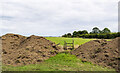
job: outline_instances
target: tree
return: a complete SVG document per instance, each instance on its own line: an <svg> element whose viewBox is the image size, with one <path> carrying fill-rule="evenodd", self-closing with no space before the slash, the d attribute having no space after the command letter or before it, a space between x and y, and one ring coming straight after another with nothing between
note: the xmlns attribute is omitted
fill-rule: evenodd
<svg viewBox="0 0 120 73"><path fill-rule="evenodd" d="M82 31L78 31L78 35L82 34Z"/></svg>
<svg viewBox="0 0 120 73"><path fill-rule="evenodd" d="M104 28L101 33L111 33L111 32L108 28Z"/></svg>
<svg viewBox="0 0 120 73"><path fill-rule="evenodd" d="M93 28L91 33L96 34L102 32L98 29L100 28L95 27Z"/></svg>
<svg viewBox="0 0 120 73"><path fill-rule="evenodd" d="M88 34L88 31L87 30L83 30L82 33L83 34Z"/></svg>
<svg viewBox="0 0 120 73"><path fill-rule="evenodd" d="M63 35L61 36L63 37L67 37L67 35L65 34Z"/></svg>
<svg viewBox="0 0 120 73"><path fill-rule="evenodd" d="M67 33L67 37L71 37L72 36L71 33Z"/></svg>
<svg viewBox="0 0 120 73"><path fill-rule="evenodd" d="M77 37L78 36L78 32L74 31L73 33L73 37Z"/></svg>

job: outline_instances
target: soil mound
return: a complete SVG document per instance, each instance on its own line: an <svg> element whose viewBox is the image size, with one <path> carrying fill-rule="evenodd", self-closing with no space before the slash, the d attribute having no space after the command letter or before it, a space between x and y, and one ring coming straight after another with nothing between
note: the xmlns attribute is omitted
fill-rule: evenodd
<svg viewBox="0 0 120 73"><path fill-rule="evenodd" d="M2 63L6 65L10 65L17 66L24 65L33 64L37 64L51 57L56 55L60 50L60 48L54 43L44 38L45 37L35 36L33 35L29 37L21 36L23 35L11 34L5 34L7 35L3 35L2 38Z"/></svg>
<svg viewBox="0 0 120 73"><path fill-rule="evenodd" d="M88 61L93 63L94 64L100 65L104 67L114 68L114 69L118 70L118 62L120 61L120 57L118 47L118 45L120 37L117 38L110 41L102 40L95 40L91 41L79 46L79 47L71 52L72 54L77 56L77 57L82 59L83 62Z"/></svg>

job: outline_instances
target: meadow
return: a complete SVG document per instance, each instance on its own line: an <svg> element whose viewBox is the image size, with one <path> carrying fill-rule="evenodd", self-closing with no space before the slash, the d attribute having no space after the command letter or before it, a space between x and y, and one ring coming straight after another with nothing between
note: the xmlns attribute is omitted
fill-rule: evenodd
<svg viewBox="0 0 120 73"><path fill-rule="evenodd" d="M63 46L64 45L64 41L69 42L67 43L71 43L73 39L74 41L74 45L79 45L83 44L92 40L96 40L94 39L89 39L77 38L72 38L60 37L47 37L45 38L51 41L57 43L55 44L61 43L59 44Z"/></svg>
<svg viewBox="0 0 120 73"><path fill-rule="evenodd" d="M39 63L41 64L28 65L15 67L13 66L9 66L3 65L2 70L5 71L115 71L114 69L110 69L96 65L89 62L82 62L82 60L77 58L77 57L68 53L60 53L56 55L57 56L52 57L47 60L44 60L46 61ZM95 40L94 39L90 39L76 38L72 38L56 37L47 37L45 38L51 41L57 43L55 44L61 43L59 44L63 46L64 45L64 41L68 42L72 42L73 39L75 44L73 45L80 45L85 43L91 40Z"/></svg>

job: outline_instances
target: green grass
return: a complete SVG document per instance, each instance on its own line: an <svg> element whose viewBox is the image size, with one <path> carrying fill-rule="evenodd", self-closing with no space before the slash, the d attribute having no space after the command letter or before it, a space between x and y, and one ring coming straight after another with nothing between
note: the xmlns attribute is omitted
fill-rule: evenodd
<svg viewBox="0 0 120 73"><path fill-rule="evenodd" d="M76 56L68 54L62 53L60 54L55 55L57 56L52 57L44 62L43 62L39 64L30 65L15 67L11 66L7 66L3 65L2 69L4 70L2 71L116 71L113 69L103 68L103 67L89 63L90 62L82 62L80 59L76 58ZM85 43L91 40L95 40L93 39L88 39L76 38L72 38L56 37L47 37L45 38L51 41L56 43L56 44L60 43L60 45L64 45L64 41L71 42L72 42L73 39L75 43L75 45L80 45Z"/></svg>
<svg viewBox="0 0 120 73"><path fill-rule="evenodd" d="M63 53L59 53L61 54L57 54L56 56L50 58L44 62L43 62L39 64L33 65L29 65L17 67L9 66L3 66L3 71L116 71L113 69L103 68L103 67L89 63L90 62L82 62L80 59L76 58L76 56L68 54Z"/></svg>
<svg viewBox="0 0 120 73"><path fill-rule="evenodd" d="M60 45L64 45L64 41L69 42L71 43L73 39L74 41L74 45L80 45L85 43L91 40L95 40L93 39L89 39L77 38L71 38L59 37L47 37L45 38L51 41L56 43L56 44L60 43Z"/></svg>

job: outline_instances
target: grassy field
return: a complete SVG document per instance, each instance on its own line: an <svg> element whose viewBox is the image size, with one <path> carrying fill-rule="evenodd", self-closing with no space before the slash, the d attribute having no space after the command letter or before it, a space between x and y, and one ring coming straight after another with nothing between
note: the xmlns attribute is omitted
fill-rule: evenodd
<svg viewBox="0 0 120 73"><path fill-rule="evenodd" d="M3 65L2 70L5 71L116 71L113 69L103 68L103 67L89 63L90 62L82 62L80 59L76 58L76 56L68 54L62 53L58 54L56 56L52 57L49 59L39 64L33 65L19 66L20 67L7 66ZM60 45L64 45L64 41L71 42L72 42L73 39L75 43L75 45L80 45L85 43L91 40L95 40L93 39L88 39L76 38L72 38L56 37L47 37L45 38L51 41L56 43L56 44L60 43Z"/></svg>
<svg viewBox="0 0 120 73"><path fill-rule="evenodd" d="M41 63L36 65L30 65L17 67L9 66L3 66L3 71L114 71L114 69L103 68L103 67L89 63L90 62L83 62L79 59L78 59L73 55L62 53L58 54L56 56L52 57L44 62Z"/></svg>
<svg viewBox="0 0 120 73"><path fill-rule="evenodd" d="M80 45L85 43L91 40L95 40L93 39L89 39L77 38L71 38L59 37L47 37L45 38L51 41L56 43L56 44L60 43L60 45L64 45L64 41L69 42L71 43L73 39L74 41L74 45Z"/></svg>

